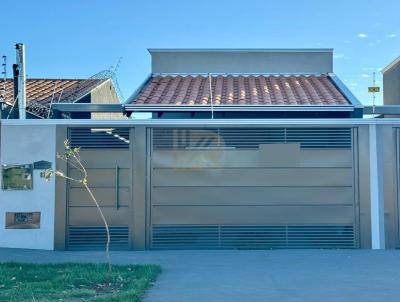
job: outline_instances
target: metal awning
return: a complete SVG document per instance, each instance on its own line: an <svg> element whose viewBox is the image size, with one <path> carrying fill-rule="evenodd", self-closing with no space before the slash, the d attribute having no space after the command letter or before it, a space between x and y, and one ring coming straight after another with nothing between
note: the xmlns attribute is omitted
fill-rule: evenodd
<svg viewBox="0 0 400 302"><path fill-rule="evenodd" d="M96 104L74 103L60 103L56 104L53 104L53 109L62 112L118 112L128 114L135 112L211 112L212 109L215 112L269 112L343 112L362 111L362 115L370 115L374 114L381 115L400 115L400 105L386 105L374 106L370 105L364 106L295 106L251 106L247 105L239 106L214 106L211 110L211 106L157 106L125 104Z"/></svg>

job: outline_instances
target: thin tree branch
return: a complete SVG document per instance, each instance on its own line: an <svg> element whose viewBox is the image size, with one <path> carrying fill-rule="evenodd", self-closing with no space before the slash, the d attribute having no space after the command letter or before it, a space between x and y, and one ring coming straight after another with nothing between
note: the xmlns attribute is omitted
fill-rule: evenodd
<svg viewBox="0 0 400 302"><path fill-rule="evenodd" d="M84 179L85 179L86 182L87 180L87 171L86 169L81 162L80 159L77 158L74 152L73 155L73 156L78 164L80 165L83 170L84 175L85 175Z"/></svg>
<svg viewBox="0 0 400 302"><path fill-rule="evenodd" d="M82 174L83 179L76 179L65 175L63 171L56 170L56 171L50 169L45 175L46 179L47 179L53 175L58 176L71 181L77 182L82 184L90 196L96 207L101 217L101 219L105 227L107 236L106 249L105 251L108 264L108 277L111 278L112 267L110 253L110 243L111 239L110 234L108 223L100 206L89 186L88 178L88 174L87 170L83 164L82 165L81 158L79 152L79 148L71 148L67 139L64 142L65 151L64 155L57 154L57 158L61 159L69 165L80 171L83 175Z"/></svg>
<svg viewBox="0 0 400 302"><path fill-rule="evenodd" d="M63 174L62 175L58 174L57 176L70 180L75 182L82 183L82 180L78 179L75 179L67 176ZM61 171L56 171L56 173L59 172Z"/></svg>
<svg viewBox="0 0 400 302"><path fill-rule="evenodd" d="M106 251L106 255L108 262L108 270L110 274L112 269L111 265L111 262L109 250L110 240L110 236L109 227L107 221L99 204L94 196L92 192L86 183L83 183L84 187L85 187L96 206L100 214L101 218L102 219L106 229L107 235Z"/></svg>
<svg viewBox="0 0 400 302"><path fill-rule="evenodd" d="M82 172L83 174L83 170L76 165L71 161L67 159L63 156L59 155L57 155L57 159L58 158L62 160L68 164L70 164L75 168Z"/></svg>

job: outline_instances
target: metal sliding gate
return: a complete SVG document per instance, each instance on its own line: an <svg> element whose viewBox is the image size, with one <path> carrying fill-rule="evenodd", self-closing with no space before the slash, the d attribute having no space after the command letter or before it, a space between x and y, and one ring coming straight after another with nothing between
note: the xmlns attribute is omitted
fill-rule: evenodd
<svg viewBox="0 0 400 302"><path fill-rule="evenodd" d="M69 139L72 147L81 147L80 155L89 175L89 186L99 203L110 226L111 241L110 249L129 249L129 226L131 219L130 211L132 186L131 176L132 162L131 164L130 128L70 128L69 133ZM68 249L73 250L103 249L106 243L106 231L95 205L82 185L69 180L67 188L67 200L68 204L67 215L67 230L66 243ZM68 176L79 178L81 172L75 166L68 166Z"/></svg>
<svg viewBox="0 0 400 302"><path fill-rule="evenodd" d="M224 248L252 249L279 248L358 248L357 210L355 204L355 183L354 138L356 130L349 128L210 128L206 129L186 128L154 128L151 135L150 186L150 223L149 246L154 249L181 249Z"/></svg>

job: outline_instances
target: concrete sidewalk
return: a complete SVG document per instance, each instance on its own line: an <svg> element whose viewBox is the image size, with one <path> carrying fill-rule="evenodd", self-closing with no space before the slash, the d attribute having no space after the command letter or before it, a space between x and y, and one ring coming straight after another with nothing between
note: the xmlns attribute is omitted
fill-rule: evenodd
<svg viewBox="0 0 400 302"><path fill-rule="evenodd" d="M160 264L163 268L162 274L147 296L147 301L208 301L275 301L279 302L294 301L316 302L345 301L374 301L397 302L400 298L400 251L393 250L385 251L357 250L274 250L270 251L140 251L112 252L113 262L118 264L135 263L151 263ZM104 261L103 252L57 252L29 250L0 249L0 261L24 261L41 263L70 261L91 262Z"/></svg>

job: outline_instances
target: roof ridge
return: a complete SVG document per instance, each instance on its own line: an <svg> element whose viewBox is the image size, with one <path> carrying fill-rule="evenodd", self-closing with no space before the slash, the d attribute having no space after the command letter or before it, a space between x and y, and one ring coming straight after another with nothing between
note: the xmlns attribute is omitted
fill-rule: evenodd
<svg viewBox="0 0 400 302"><path fill-rule="evenodd" d="M64 81L79 81L94 80L98 80L100 81L104 80L108 80L106 79L100 79L82 78L28 78L27 76L26 80L28 81L31 80L36 80L55 81L59 80ZM13 81L13 78L6 78L7 81ZM1 83L1 78L0 81Z"/></svg>
<svg viewBox="0 0 400 302"><path fill-rule="evenodd" d="M214 77L219 76L241 76L245 77L252 76L271 76L282 77L299 76L297 77L303 76L301 77L308 76L329 76L329 73L154 73L150 75L152 76L151 77L161 76L159 77L170 77L183 76L181 77L190 76L194 76L192 77L199 76L207 77L210 75Z"/></svg>

